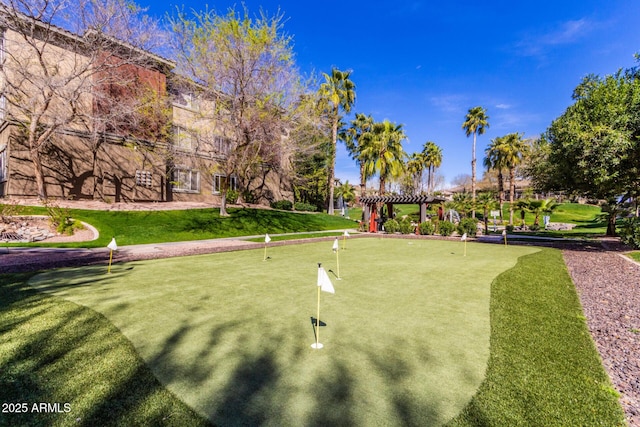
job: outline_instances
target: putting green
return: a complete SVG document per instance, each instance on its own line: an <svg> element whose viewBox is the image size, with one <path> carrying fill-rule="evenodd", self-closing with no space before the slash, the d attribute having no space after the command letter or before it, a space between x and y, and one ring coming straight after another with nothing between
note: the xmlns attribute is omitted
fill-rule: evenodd
<svg viewBox="0 0 640 427"><path fill-rule="evenodd" d="M348 240L346 249L338 251L340 281L336 279L338 263L330 242L268 248L269 259L263 262L264 250L258 250L118 264L107 275L105 266L54 270L32 277L30 285L101 312L127 336L160 381L184 401L219 425L437 425L445 422L460 412L482 383L489 354L489 306L491 281L499 274L515 265L518 257L535 252L535 248L468 243L465 257L463 242L369 238ZM336 294L321 293L319 340L325 347L316 351L310 346L315 340L311 317L316 317L318 261L331 273Z"/></svg>

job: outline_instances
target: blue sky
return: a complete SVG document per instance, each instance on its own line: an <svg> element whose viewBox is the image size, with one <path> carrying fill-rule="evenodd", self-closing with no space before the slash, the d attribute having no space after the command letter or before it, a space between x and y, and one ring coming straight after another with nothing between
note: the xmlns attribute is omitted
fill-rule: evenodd
<svg viewBox="0 0 640 427"><path fill-rule="evenodd" d="M443 149L443 162L439 172L449 182L458 175L471 173L471 138L466 137L461 125L469 108L479 105L487 109L490 127L477 141L478 175L481 175L484 150L492 138L514 132L524 133L525 138L539 136L572 102L571 93L583 77L591 73L602 75L613 73L618 69L635 65L633 54L640 51L640 2L636 0L532 1L528 2L500 1L333 1L313 2L296 0L264 1L245 0L248 11L257 13L261 8L272 15L279 10L285 17L284 31L293 37L298 64L303 72L329 72L332 67L352 71L357 97L353 112L371 114L377 122L386 119L403 125L409 140L403 144L408 153L420 151L425 141L433 141ZM204 10L207 5L221 13L243 3L232 1L206 2L200 1L182 2L140 1L154 15L161 15L183 5L185 9ZM336 177L358 183L358 168L341 145L338 152Z"/></svg>

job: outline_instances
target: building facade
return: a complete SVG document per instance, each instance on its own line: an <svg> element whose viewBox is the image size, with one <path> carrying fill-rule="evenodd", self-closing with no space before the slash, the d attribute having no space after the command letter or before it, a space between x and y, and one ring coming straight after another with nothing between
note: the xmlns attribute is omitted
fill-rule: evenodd
<svg viewBox="0 0 640 427"><path fill-rule="evenodd" d="M147 52L142 52L117 41L99 45L103 52L95 53L95 46L87 42L88 34L80 37L58 28L44 28L33 34L34 44L40 47L46 67L40 70L35 57L30 56L28 43L10 18L4 17L1 35L2 93L0 100L0 198L41 198L37 175L39 165L47 197L70 199L95 199L110 202L153 202L190 201L220 203L222 193L228 189L236 191L251 202L260 203L293 198L290 181L285 172L287 159L282 159L283 167L261 170L249 179L241 180L225 167L234 145L217 119L215 105L198 94L196 85L174 85L171 62ZM43 95L52 83L47 80L50 68L67 85L47 100ZM36 145L29 138L29 132L47 137ZM41 103L49 108L39 116ZM105 45L113 48L111 52L104 51ZM55 129L49 135L42 130ZM24 94L32 94L29 101ZM34 162L34 149L38 159ZM21 78L28 73L29 79Z"/></svg>

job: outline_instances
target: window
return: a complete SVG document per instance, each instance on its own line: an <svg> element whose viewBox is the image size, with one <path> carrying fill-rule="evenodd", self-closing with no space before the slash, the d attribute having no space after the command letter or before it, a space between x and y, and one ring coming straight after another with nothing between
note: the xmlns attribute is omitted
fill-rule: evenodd
<svg viewBox="0 0 640 427"><path fill-rule="evenodd" d="M135 182L136 186L140 186L149 188L152 187L152 174L150 171L136 170L135 177Z"/></svg>
<svg viewBox="0 0 640 427"><path fill-rule="evenodd" d="M227 138L220 136L215 136L214 139L214 149L217 154L228 155L230 151L231 143L231 141Z"/></svg>
<svg viewBox="0 0 640 427"><path fill-rule="evenodd" d="M7 179L7 166L6 155L7 151L6 148L2 148L1 150L0 148L0 182L6 181Z"/></svg>
<svg viewBox="0 0 640 427"><path fill-rule="evenodd" d="M193 133L185 128L178 126L174 126L174 146L177 148L188 151L193 151L195 147L195 138Z"/></svg>
<svg viewBox="0 0 640 427"><path fill-rule="evenodd" d="M199 171L183 168L176 168L173 172L173 191L180 192L199 192L200 184L200 176Z"/></svg>
<svg viewBox="0 0 640 427"><path fill-rule="evenodd" d="M195 111L199 111L200 105L199 99L194 93L188 92L183 92L175 95L174 102L175 104Z"/></svg>
<svg viewBox="0 0 640 427"><path fill-rule="evenodd" d="M218 174L213 174L213 194L220 194L222 189L224 189L227 181L226 176ZM230 178L230 183L227 187L228 190L232 190L237 191L237 182L236 177L232 175Z"/></svg>

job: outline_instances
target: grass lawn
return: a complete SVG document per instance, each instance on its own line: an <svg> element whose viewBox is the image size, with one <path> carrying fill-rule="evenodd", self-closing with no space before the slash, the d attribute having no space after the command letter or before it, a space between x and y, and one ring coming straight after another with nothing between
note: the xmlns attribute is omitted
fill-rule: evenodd
<svg viewBox="0 0 640 427"><path fill-rule="evenodd" d="M336 295L322 293L320 340L326 348L313 351L314 332L311 321L316 309L316 261L338 273L330 242L269 248L270 259L263 263L261 250L115 265L111 276L101 268L64 269L33 276L28 283L64 298L45 296L23 286L26 276L4 275L2 279L0 362L0 379L14 386L0 391L0 401L27 400L72 402L73 412L52 418L61 424L77 417L90 423L101 408L115 407L116 420L134 419L145 411L162 425L193 425L193 414L155 382L151 372L173 393L220 425L257 424L280 425L434 425L453 419L453 425L596 425L623 425L621 412L588 333L576 297L558 251L495 245L469 244L466 258L460 242L353 239L340 254L340 280L334 280ZM113 360L102 361L107 342L114 345ZM143 388L127 390L144 377Z"/></svg>
<svg viewBox="0 0 640 427"><path fill-rule="evenodd" d="M114 236L119 245L126 245L184 241L243 236L329 230L357 228L356 221L323 214L298 213L263 209L239 208L228 208L228 217L221 217L218 209L203 209L152 211L119 211L69 210L70 216L90 224L98 229L100 236L98 240L90 242L60 244L34 243L27 246L86 247L105 247ZM32 214L45 215L46 209L38 207L23 207L22 215ZM0 246L10 246L8 243ZM13 244L21 246L26 244Z"/></svg>
<svg viewBox="0 0 640 427"><path fill-rule="evenodd" d="M634 260L640 262L640 251L634 251L627 254L627 255Z"/></svg>

